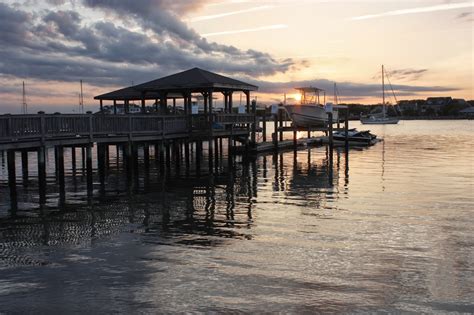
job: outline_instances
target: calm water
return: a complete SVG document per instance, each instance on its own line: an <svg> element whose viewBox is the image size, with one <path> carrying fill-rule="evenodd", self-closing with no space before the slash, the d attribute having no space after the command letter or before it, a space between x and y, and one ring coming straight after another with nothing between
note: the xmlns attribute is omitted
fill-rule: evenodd
<svg viewBox="0 0 474 315"><path fill-rule="evenodd" d="M66 204L58 206L58 190L54 175L54 161L49 164L47 204L39 207L35 178L36 170L32 168L28 185L23 186L18 165L18 211L11 213L6 178L6 160L0 166L0 312L31 312L54 313L81 312L273 312L280 311L293 313L340 312L474 312L474 121L402 121L398 126L369 126L384 142L367 149L350 151L348 159L343 150L335 150L332 166L325 148L311 148L274 155L259 156L255 161L237 160L230 171L225 157L218 175L208 177L204 168L199 178L193 169L187 175L183 167L161 174L152 159L149 176L144 176L143 168L132 188L128 188L120 160L112 157L104 186L95 178L94 198L88 198L84 191L85 181L80 163L75 177L68 168ZM32 153L30 163L35 163Z"/></svg>

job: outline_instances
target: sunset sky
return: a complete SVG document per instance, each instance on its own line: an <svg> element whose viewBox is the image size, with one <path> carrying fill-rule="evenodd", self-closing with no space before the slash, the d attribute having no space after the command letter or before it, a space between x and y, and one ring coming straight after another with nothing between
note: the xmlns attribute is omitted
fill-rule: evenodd
<svg viewBox="0 0 474 315"><path fill-rule="evenodd" d="M270 104L282 100L284 92L292 97L293 87L308 85L320 87L332 94L333 82L337 82L342 102L376 103L380 101L380 67L383 63L389 71L398 99L425 98L429 96L451 96L473 100L473 41L474 1L349 1L275 0L271 1L205 0L190 1L170 0L58 0L38 1L1 0L0 8L0 113L21 113L22 80L26 82L29 112L44 111L77 112L79 81L83 79L85 105L93 111L98 105L93 96L126 86L140 83L194 67L198 67L240 79L259 86L258 100Z"/></svg>

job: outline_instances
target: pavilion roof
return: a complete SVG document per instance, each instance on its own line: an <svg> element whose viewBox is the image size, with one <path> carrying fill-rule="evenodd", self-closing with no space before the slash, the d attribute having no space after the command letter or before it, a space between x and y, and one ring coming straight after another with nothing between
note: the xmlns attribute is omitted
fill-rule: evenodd
<svg viewBox="0 0 474 315"><path fill-rule="evenodd" d="M211 89L218 91L255 91L259 87L247 83L224 76L198 68L194 68L185 71L147 82L113 91L108 93L102 94L94 97L94 99L105 100L129 100L152 99L159 99L161 94L166 94L168 98L181 98L183 92L202 92Z"/></svg>
<svg viewBox="0 0 474 315"><path fill-rule="evenodd" d="M138 100L142 99L142 91L136 89L135 86L131 86L129 87L128 87L117 90L107 93L99 95L94 97L94 99L105 100ZM145 99L158 99L160 98L160 94L155 92L156 93L148 93L145 95Z"/></svg>
<svg viewBox="0 0 474 315"><path fill-rule="evenodd" d="M144 92L141 90L139 90L134 86L127 87L107 93L99 95L94 97L94 99L103 100L131 100L152 99L160 99L160 92L149 92L142 94ZM180 98L183 96L180 94L172 94L167 96L170 98Z"/></svg>
<svg viewBox="0 0 474 315"><path fill-rule="evenodd" d="M257 86L224 76L198 68L193 68L188 70L151 81L136 86L137 89L148 92L153 91L180 92L178 91L203 91L207 89L213 89L216 91L254 91L258 89Z"/></svg>

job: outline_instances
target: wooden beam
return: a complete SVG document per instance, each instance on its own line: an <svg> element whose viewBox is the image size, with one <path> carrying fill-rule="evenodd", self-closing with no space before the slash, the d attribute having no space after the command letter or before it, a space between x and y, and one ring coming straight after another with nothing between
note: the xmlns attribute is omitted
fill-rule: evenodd
<svg viewBox="0 0 474 315"><path fill-rule="evenodd" d="M208 94L207 92L203 92L202 94L204 98L204 113L207 114L208 114Z"/></svg>
<svg viewBox="0 0 474 315"><path fill-rule="evenodd" d="M246 96L246 109L247 113L250 113L250 92L248 91L244 91L244 93Z"/></svg>
<svg viewBox="0 0 474 315"><path fill-rule="evenodd" d="M224 97L224 113L228 113L228 93L227 91L223 91L222 93Z"/></svg>

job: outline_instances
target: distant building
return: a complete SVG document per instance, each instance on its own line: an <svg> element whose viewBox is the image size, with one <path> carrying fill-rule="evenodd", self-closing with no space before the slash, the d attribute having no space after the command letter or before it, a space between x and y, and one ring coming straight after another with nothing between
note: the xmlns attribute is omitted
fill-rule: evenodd
<svg viewBox="0 0 474 315"><path fill-rule="evenodd" d="M470 105L465 101L467 100L461 99L453 99L452 102L452 104L464 106Z"/></svg>
<svg viewBox="0 0 474 315"><path fill-rule="evenodd" d="M451 97L428 97L425 104L421 106L420 111L422 114L433 115L439 115L444 107L450 105L453 100Z"/></svg>
<svg viewBox="0 0 474 315"><path fill-rule="evenodd" d="M471 106L459 111L459 114L465 117L470 118L474 118L474 106Z"/></svg>
<svg viewBox="0 0 474 315"><path fill-rule="evenodd" d="M423 105L427 102L424 100L400 100L397 105L402 114L414 114L419 112L422 105Z"/></svg>

